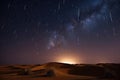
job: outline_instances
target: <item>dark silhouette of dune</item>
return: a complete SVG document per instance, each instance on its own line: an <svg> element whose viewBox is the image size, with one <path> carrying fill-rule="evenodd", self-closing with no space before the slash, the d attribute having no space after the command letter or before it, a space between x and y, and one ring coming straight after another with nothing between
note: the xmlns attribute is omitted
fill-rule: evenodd
<svg viewBox="0 0 120 80"><path fill-rule="evenodd" d="M105 71L103 67L101 67L94 65L85 65L83 66L75 66L69 70L69 74L80 75L93 76L98 76L96 77L100 76L99 77L105 73Z"/></svg>

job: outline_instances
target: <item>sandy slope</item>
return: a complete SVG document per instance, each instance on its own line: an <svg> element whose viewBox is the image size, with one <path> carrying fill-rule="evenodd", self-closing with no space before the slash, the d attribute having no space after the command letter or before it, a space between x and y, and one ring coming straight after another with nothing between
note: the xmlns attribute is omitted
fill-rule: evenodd
<svg viewBox="0 0 120 80"><path fill-rule="evenodd" d="M88 70L90 68L92 70L93 67L95 69L96 67L96 71L98 72L99 72L101 71L97 71L98 70L102 70L98 68L102 67L100 66L102 65L93 66L95 65L90 66L92 65L88 66L90 65L81 65L83 66L77 65L70 65L58 63L46 63L48 64L38 65L20 65L4 66L0 66L0 80L116 80L116 78L111 78L113 77L107 78L108 77L103 78L99 78L98 75L101 74L99 75L103 74L102 75L105 73L100 73L98 74L99 73L95 74L94 72L92 76L92 71L91 71L91 75ZM73 71L72 72L72 73L69 72ZM82 73L81 71L82 69ZM83 74L84 72L84 76Z"/></svg>

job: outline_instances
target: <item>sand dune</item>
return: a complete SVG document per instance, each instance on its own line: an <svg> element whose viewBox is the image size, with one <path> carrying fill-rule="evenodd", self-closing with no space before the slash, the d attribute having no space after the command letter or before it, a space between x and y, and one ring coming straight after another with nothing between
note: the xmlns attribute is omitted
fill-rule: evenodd
<svg viewBox="0 0 120 80"><path fill-rule="evenodd" d="M0 66L0 80L120 80L119 76L120 74L120 64L93 64L95 65L87 64L79 64L73 65L60 63L52 62L53 63L49 63L40 65L18 65L4 66Z"/></svg>

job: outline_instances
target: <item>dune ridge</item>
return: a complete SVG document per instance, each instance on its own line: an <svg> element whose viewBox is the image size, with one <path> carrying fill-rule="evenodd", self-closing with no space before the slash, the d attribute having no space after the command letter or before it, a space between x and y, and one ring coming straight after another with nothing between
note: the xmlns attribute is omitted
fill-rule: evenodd
<svg viewBox="0 0 120 80"><path fill-rule="evenodd" d="M107 63L91 64L69 64L53 62L50 62L50 63L34 65L14 65L4 66L0 66L0 80L120 80L120 76L119 78L120 72L120 64Z"/></svg>

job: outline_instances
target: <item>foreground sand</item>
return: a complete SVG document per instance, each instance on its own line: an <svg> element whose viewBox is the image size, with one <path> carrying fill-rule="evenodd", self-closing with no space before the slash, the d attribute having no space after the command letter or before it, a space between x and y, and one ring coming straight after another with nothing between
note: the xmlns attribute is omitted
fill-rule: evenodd
<svg viewBox="0 0 120 80"><path fill-rule="evenodd" d="M46 63L48 64L38 65L14 65L4 66L0 66L0 80L120 80L119 76L120 74L120 65L118 64L93 64L95 65L89 64L80 64L72 65L60 63Z"/></svg>

